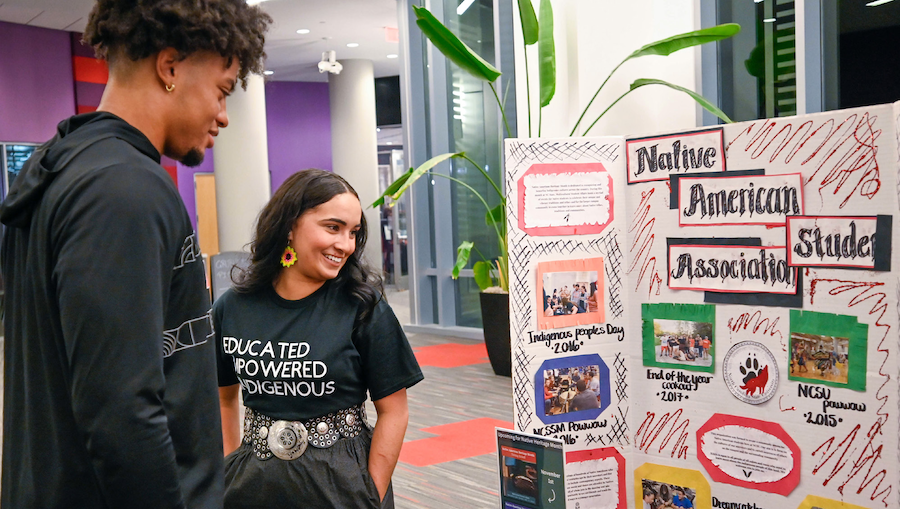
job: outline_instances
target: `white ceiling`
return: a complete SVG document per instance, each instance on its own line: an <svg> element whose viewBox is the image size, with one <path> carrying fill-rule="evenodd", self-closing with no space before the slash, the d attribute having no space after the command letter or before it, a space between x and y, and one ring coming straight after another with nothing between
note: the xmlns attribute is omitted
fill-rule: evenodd
<svg viewBox="0 0 900 509"><path fill-rule="evenodd" d="M399 60L386 58L390 54L399 54L399 43L387 41L386 28L397 29L397 0L269 0L259 5L275 19L266 37L267 68L276 72L269 79L280 81L327 81L327 74L320 74L316 67L324 51L335 50L337 59L367 59L373 61L376 77L399 75ZM82 32L95 0L0 0L0 21L78 32ZM299 29L309 29L310 33L303 35L295 33ZM348 48L347 43L359 43L357 48Z"/></svg>

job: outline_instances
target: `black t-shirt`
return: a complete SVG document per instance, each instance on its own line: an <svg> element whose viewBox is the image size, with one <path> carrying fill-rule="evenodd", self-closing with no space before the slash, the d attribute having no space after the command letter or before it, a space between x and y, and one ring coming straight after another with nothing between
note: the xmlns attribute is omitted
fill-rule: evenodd
<svg viewBox="0 0 900 509"><path fill-rule="evenodd" d="M380 299L369 320L353 335L353 330L360 304L341 285L329 281L311 295L296 301L283 299L271 288L255 294L241 294L230 290L217 300L213 308L220 387L240 383L244 402L247 407L276 419L302 420L316 417L364 402L367 390L374 401L419 383L423 376L399 322L386 302Z"/></svg>

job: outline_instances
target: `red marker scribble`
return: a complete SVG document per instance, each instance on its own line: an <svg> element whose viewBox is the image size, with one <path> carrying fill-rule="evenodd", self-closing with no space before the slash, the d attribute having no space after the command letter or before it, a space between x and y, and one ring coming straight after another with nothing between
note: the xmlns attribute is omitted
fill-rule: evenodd
<svg viewBox="0 0 900 509"><path fill-rule="evenodd" d="M857 446L851 449L862 426L857 425L837 446L833 446L835 437L829 438L812 453L814 457L824 448L821 460L812 471L814 475L832 459L839 450L840 452L822 486L825 486L853 460L852 464L838 490L842 494L845 487L857 478L857 495L872 486L870 501L880 497L884 506L888 507L887 500L892 491L892 484L882 488L882 483L887 477L886 469L876 470L876 465L882 457L883 447L882 438L882 426L888 421L890 413L884 410L888 407L888 395L882 393L892 376L884 370L890 351L883 345L889 336L891 325L882 321L888 309L887 295L877 289L884 286L884 282L867 282L832 279L813 279L810 286L811 303L815 302L818 290L828 288L826 296L835 296L847 294L852 298L846 305L848 309L869 303L868 315L875 317L875 326L884 332L877 346L877 351L884 355L878 374L885 379L876 392L876 399L882 402L877 412L877 419L866 434L866 440L861 449Z"/></svg>
<svg viewBox="0 0 900 509"><path fill-rule="evenodd" d="M635 435L635 445L644 452L649 452L650 447L662 436L657 452L662 453L673 439L676 439L671 449L670 457L682 459L687 459L689 434L686 430L690 422L688 418L679 422L683 409L679 409L673 413L665 413L657 421L655 412L648 412L646 417L639 427Z"/></svg>
<svg viewBox="0 0 900 509"><path fill-rule="evenodd" d="M862 474L855 494L860 494L870 486L874 484L870 498L873 501L880 497L885 507L889 506L888 499L892 491L892 484L882 488L882 484L887 478L886 469L875 470L883 452L883 443L875 444L876 437L882 436L882 421L876 420L864 437L865 442L861 448L853 446L858 436L861 427L858 423L846 437L834 446L835 437L830 437L811 453L813 457L820 455L821 458L812 471L814 476L834 458L831 469L822 485L825 486L852 461L852 465L845 473L846 477L837 490L843 496L845 487Z"/></svg>
<svg viewBox="0 0 900 509"><path fill-rule="evenodd" d="M796 407L793 407L795 406L785 408L782 404L782 400L784 397L784 395L780 395L782 396L779 396L779 408L781 412L794 411L796 411Z"/></svg>
<svg viewBox="0 0 900 509"><path fill-rule="evenodd" d="M641 199L629 229L629 233L637 232L629 248L633 261L627 272L629 275L639 263L641 267L635 290L637 292L646 275L651 278L648 285L648 296L652 295L655 287L655 294L659 295L662 281L656 268L657 258L651 255L651 249L655 240L653 229L657 218L650 216L650 200L656 188L652 188L642 193Z"/></svg>
<svg viewBox="0 0 900 509"><path fill-rule="evenodd" d="M806 182L807 186L816 186L820 197L828 191L841 199L839 207L843 208L855 195L872 200L881 188L880 170L876 157L878 149L875 142L883 132L873 128L878 117L867 113L853 113L838 122L833 118L818 121L808 120L795 127L790 121L772 120L752 123L727 144L726 151L730 151L733 144L735 149L749 153L750 159L767 158L771 164L779 159L787 165L796 157L801 157L800 166L812 165L815 169Z"/></svg>
<svg viewBox="0 0 900 509"><path fill-rule="evenodd" d="M763 318L761 311L758 310L752 313L744 313L736 317L731 317L728 319L727 326L729 330L735 333L742 330L745 331L749 328L752 334L758 334L762 328L762 334L771 337L777 337L782 346L783 351L787 351L787 346L783 340L783 335L781 331L777 326L780 319L778 316L773 319L767 317Z"/></svg>
<svg viewBox="0 0 900 509"><path fill-rule="evenodd" d="M890 414L884 410L888 402L888 395L882 392L891 379L891 374L884 370L889 356L889 351L884 344L890 333L891 325L882 321L888 309L887 294L876 289L886 284L882 282L865 282L831 279L813 279L810 285L810 293L811 305L815 302L818 291L821 285L832 285L827 292L827 296L837 296L847 293L851 298L847 305L848 309L865 304L868 300L870 307L868 314L875 317L875 326L884 332L877 346L877 351L885 355L877 373L884 377L884 381L876 392L876 399L882 402L877 412L880 422L886 422Z"/></svg>

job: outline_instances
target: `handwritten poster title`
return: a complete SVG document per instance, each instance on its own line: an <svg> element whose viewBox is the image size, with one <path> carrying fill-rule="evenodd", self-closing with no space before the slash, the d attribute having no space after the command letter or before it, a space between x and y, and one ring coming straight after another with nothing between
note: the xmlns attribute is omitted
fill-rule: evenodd
<svg viewBox="0 0 900 509"><path fill-rule="evenodd" d="M695 290L720 292L796 294L796 271L788 265L784 247L696 245L671 245L669 249L669 287L674 290Z"/></svg>
<svg viewBox="0 0 900 509"><path fill-rule="evenodd" d="M725 171L725 159L722 128L673 135L627 140L626 147L628 174L628 183L668 180L670 173L679 173L721 171Z"/></svg>
<svg viewBox="0 0 900 509"><path fill-rule="evenodd" d="M742 225L768 225L777 226L784 225L787 215L801 215L804 211L801 174L784 175L704 178L684 177L678 179L679 207L679 225L684 226Z"/></svg>

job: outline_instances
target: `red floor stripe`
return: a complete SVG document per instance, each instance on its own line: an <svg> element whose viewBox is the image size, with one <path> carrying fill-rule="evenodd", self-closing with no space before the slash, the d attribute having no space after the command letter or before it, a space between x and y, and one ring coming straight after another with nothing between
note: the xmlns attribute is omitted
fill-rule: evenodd
<svg viewBox="0 0 900 509"><path fill-rule="evenodd" d="M428 366L444 368L451 368L477 364L487 363L489 361L484 343L480 343L471 345L466 345L454 343L447 343L438 345L423 347L415 349L415 354L419 364L422 366Z"/></svg>
<svg viewBox="0 0 900 509"><path fill-rule="evenodd" d="M420 467L497 452L497 445L495 427L512 429L513 423L489 418L479 418L471 420L426 428L421 430L438 435L434 437L405 442L402 448L399 460L404 463Z"/></svg>

